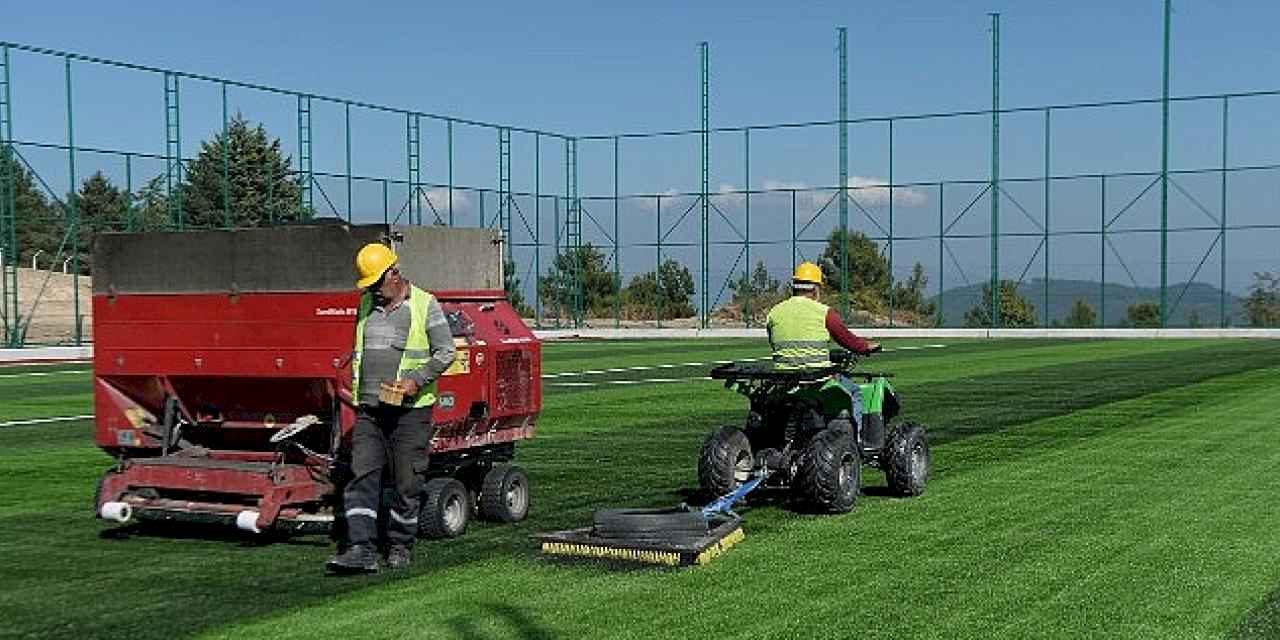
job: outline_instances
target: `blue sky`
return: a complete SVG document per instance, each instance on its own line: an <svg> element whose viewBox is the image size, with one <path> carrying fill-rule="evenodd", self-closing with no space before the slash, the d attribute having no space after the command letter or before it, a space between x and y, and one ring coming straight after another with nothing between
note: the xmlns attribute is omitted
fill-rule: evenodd
<svg viewBox="0 0 1280 640"><path fill-rule="evenodd" d="M987 108L991 100L989 10L1002 12L1002 104L1026 106L1158 96L1160 88L1161 3L1156 0L1041 2L986 1L821 2L790 6L774 2L692 3L654 2L603 8L600 3L152 3L18 3L6 8L0 39L340 97L578 135L693 128L697 126L697 41L711 42L713 126L832 119L836 112L835 27L849 27L851 116L859 117ZM1274 37L1280 2L1185 0L1175 5L1172 91L1178 96L1276 88L1280 56ZM75 65L76 139L80 145L163 153L162 93L159 77ZM1054 174L1157 170L1159 109L1132 108L1055 114L1052 161ZM989 119L970 118L928 123L896 123L894 182L987 178ZM750 187L837 184L833 128L754 134ZM62 143L67 138L61 63L19 54L14 59L14 130L18 139ZM697 187L695 138L621 142L623 193L684 191ZM405 177L403 119L353 111L353 173L401 178ZM1173 167L1210 168L1221 162L1219 104L1197 103L1174 108ZM1233 102L1230 164L1276 163L1276 97ZM1033 177L1043 172L1042 114L1005 117L1002 175ZM496 134L462 127L455 131L455 182L492 189L496 181ZM1232 221L1274 221L1276 172L1232 178ZM184 85L184 151L189 154L222 122L217 87ZM888 176L886 131L880 124L851 127L851 173L867 184ZM231 90L231 108L268 124L290 151L297 147L292 101ZM1251 272L1277 262L1275 231L1233 239L1228 282L1239 291ZM1096 187L1083 181L1054 189L1055 228L1097 227ZM315 117L316 170L344 171L341 108L319 107ZM936 232L936 193L901 189L896 199L899 234ZM581 192L591 196L613 192L611 143L581 144ZM740 133L713 139L713 190L746 185ZM1096 277L1097 238L1064 239L1053 260L1054 277ZM1044 205L1037 185L1014 186L1004 204L1009 230L1030 230L1017 205L1039 220ZM622 244L652 242L654 222L646 204L623 205ZM756 234L785 238L789 221L782 204L761 196L754 204ZM424 123L424 173L430 182L445 182L443 128ZM1175 245L1176 279L1189 277L1212 237L1197 235ZM562 148L542 140L542 190L563 190ZM532 190L532 138L517 135L513 141L515 187ZM1153 281L1149 237L1120 246L1139 282ZM1212 212L1218 209L1217 176L1186 178L1185 189ZM969 274L988 269L988 250L959 239L953 248ZM898 275L916 258L936 270L936 244L903 242ZM1108 188L1111 215L1142 188L1141 180L1118 179ZM44 176L66 180L65 155L32 152ZM1017 278L1035 245L1014 242L1003 274ZM373 184L356 187L357 217L382 206ZM642 270L652 250L639 247L622 255L626 272ZM755 253L781 272L790 252L764 245ZM1208 220L1187 200L1170 217L1192 225ZM946 218L953 218L971 195L960 188L946 194ZM866 191L868 211L883 225L887 199ZM1155 214L1146 199L1133 208L1136 229ZM981 232L985 207L953 230ZM342 181L324 184L341 210L345 207ZM478 219L476 198L460 196L455 205ZM1218 281L1215 257L1197 278ZM726 217L740 219L737 201L725 198ZM119 162L100 161L109 175L122 176ZM85 157L80 173L99 167Z"/></svg>

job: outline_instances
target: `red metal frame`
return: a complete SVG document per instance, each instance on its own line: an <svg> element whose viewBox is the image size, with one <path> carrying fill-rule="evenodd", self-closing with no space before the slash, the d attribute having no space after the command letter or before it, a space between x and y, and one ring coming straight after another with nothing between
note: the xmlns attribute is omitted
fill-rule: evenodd
<svg viewBox="0 0 1280 640"><path fill-rule="evenodd" d="M354 292L297 292L291 293L185 294L97 294L93 299L96 444L123 461L103 479L98 505L123 498L141 509L226 514L254 503L260 529L270 527L282 511L295 514L324 502L333 493L324 460L300 455L283 455L268 437L303 414L313 414L329 422L336 407L342 442L348 443L356 412L351 405L351 353L358 294ZM461 313L473 331L454 340L460 354L454 368L438 382L433 453L447 453L509 443L532 437L541 407L541 345L497 290L435 292L446 313ZM198 467L130 461L160 455L165 397L175 398L184 421L194 423L205 407L216 408L218 420L187 428L202 438L203 458L215 465ZM165 491L178 495L196 493L237 497L226 502L171 499ZM230 462L274 462L271 474L239 468ZM227 468L218 468L215 461L228 461Z"/></svg>

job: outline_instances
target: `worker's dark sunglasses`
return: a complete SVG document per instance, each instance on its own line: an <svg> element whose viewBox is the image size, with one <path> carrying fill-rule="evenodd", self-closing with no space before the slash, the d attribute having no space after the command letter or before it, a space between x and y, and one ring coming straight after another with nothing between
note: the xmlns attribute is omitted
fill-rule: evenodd
<svg viewBox="0 0 1280 640"><path fill-rule="evenodd" d="M393 275L399 276L400 272L398 267L389 269L373 284L366 288L366 291L375 292L380 289L389 275Z"/></svg>

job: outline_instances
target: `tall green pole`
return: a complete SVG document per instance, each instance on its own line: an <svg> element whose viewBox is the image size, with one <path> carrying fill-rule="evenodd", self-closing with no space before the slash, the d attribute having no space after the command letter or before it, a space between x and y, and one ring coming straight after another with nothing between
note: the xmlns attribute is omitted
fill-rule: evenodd
<svg viewBox="0 0 1280 640"><path fill-rule="evenodd" d="M1101 175L1100 180L1100 265L1101 271L1099 316L1100 320L1099 327L1104 329L1106 326L1106 238L1107 222L1106 175Z"/></svg>
<svg viewBox="0 0 1280 640"><path fill-rule="evenodd" d="M1044 254L1044 319L1043 323L1046 328L1050 325L1049 303L1050 299L1050 192L1051 183L1050 170L1050 119L1051 109L1046 108L1044 114L1044 227L1043 232Z"/></svg>
<svg viewBox="0 0 1280 640"><path fill-rule="evenodd" d="M619 220L619 138L614 135L613 142L613 188L613 232L614 256L613 261L614 265L615 299L615 328L620 328L621 304L621 293L622 289L620 267ZM659 275L655 271L655 276Z"/></svg>
<svg viewBox="0 0 1280 640"><path fill-rule="evenodd" d="M1163 62L1161 107L1162 111L1161 186L1161 212L1160 231L1161 245L1160 258L1161 262L1160 311L1160 327L1166 327L1168 319L1167 293L1168 259L1168 175L1169 153L1169 106L1170 62L1170 39L1172 0L1165 0L1164 7Z"/></svg>
<svg viewBox="0 0 1280 640"><path fill-rule="evenodd" d="M894 122L891 118L888 122L888 239L888 259L890 290L889 309L889 326L894 327L894 315L896 303L894 288L895 279L894 274L894 158L893 150L894 136Z"/></svg>
<svg viewBox="0 0 1280 640"><path fill-rule="evenodd" d="M944 251L945 247L944 212L944 202L945 184L941 182L938 185L938 238L939 292L936 324L940 327L945 326L944 298L945 294L945 272Z"/></svg>
<svg viewBox="0 0 1280 640"><path fill-rule="evenodd" d="M125 158L126 177L125 202L125 230L128 232L134 232L134 193L132 187L132 153L126 153Z"/></svg>
<svg viewBox="0 0 1280 640"><path fill-rule="evenodd" d="M222 120L223 127L222 162L222 196L224 212L224 224L229 228L234 227L230 209L229 149L230 145L227 94L227 86L224 81L221 86Z"/></svg>
<svg viewBox="0 0 1280 640"><path fill-rule="evenodd" d="M656 240L655 245L656 249L655 270L655 274L657 274L662 261L662 242L663 236L662 229L662 195L656 195ZM662 317L664 309L663 299L660 295L657 302L658 306L656 316L656 327L662 328Z"/></svg>
<svg viewBox="0 0 1280 640"><path fill-rule="evenodd" d="M701 97L700 113L701 119L701 191L700 195L701 213L701 309L700 327L706 328L709 324L710 309L709 282L710 259L709 216L710 207L709 178L709 45L704 41L699 44L700 61Z"/></svg>
<svg viewBox="0 0 1280 640"><path fill-rule="evenodd" d="M999 102L999 24L1000 13L990 13L992 28L992 71L991 176L989 190L989 197L991 213L990 247L991 253L991 326L995 328L1000 326L999 239L999 127L1000 123Z"/></svg>
<svg viewBox="0 0 1280 640"><path fill-rule="evenodd" d="M344 103L345 148L345 175L347 219L348 223L352 222L353 213L352 196L351 126L350 115L350 103Z"/></svg>
<svg viewBox="0 0 1280 640"><path fill-rule="evenodd" d="M541 185L540 178L540 142L541 134L535 132L534 137L535 148L534 159L534 214L535 218L534 231L534 274L535 323L538 328L542 326L543 317L540 287L536 286L541 274L540 264L541 246L540 235L541 231L540 212L541 194L540 189Z"/></svg>
<svg viewBox="0 0 1280 640"><path fill-rule="evenodd" d="M747 284L747 294L744 299L744 314L746 327L751 327L751 301L752 295L751 272L752 274L750 229L751 215L751 200L750 147L750 127L744 130L744 217L745 221L744 250L745 256L744 279Z"/></svg>
<svg viewBox="0 0 1280 640"><path fill-rule="evenodd" d="M848 101L847 27L838 27L838 107L839 113L838 136L839 192L838 196L839 228L842 240L840 246L841 300L841 312L846 321L849 317L848 211Z"/></svg>
<svg viewBox="0 0 1280 640"><path fill-rule="evenodd" d="M447 148L448 212L450 228L454 225L454 201L453 197L454 181L453 138L453 120L446 120Z"/></svg>
<svg viewBox="0 0 1280 640"><path fill-rule="evenodd" d="M1226 313L1227 247L1227 216L1228 212L1227 197L1228 135L1228 120L1229 100L1225 95L1222 99L1222 165L1220 191L1221 195L1220 212L1220 236L1219 240L1220 264L1220 327L1224 328L1228 326L1228 319Z"/></svg>
<svg viewBox="0 0 1280 640"><path fill-rule="evenodd" d="M66 107L69 181L71 197L67 198L69 225L69 242L72 252L72 280L74 323L74 341L77 346L82 345L82 328L79 289L80 261L80 248L78 200L75 196L77 189L77 183L75 157L76 151L74 139L71 61L70 57L64 57L64 64L66 91Z"/></svg>
<svg viewBox="0 0 1280 640"><path fill-rule="evenodd" d="M0 148L0 159L3 171L0 181L3 191L0 195L0 208L4 212L0 217L0 246L5 251L0 261L0 289L7 333L4 337L5 345L12 347L21 346L19 298L17 276L19 261L19 248L16 231L16 187L17 159L13 149L9 46L5 44L0 51L0 61L3 65L3 74L0 78L4 83L0 95L0 135L4 144Z"/></svg>

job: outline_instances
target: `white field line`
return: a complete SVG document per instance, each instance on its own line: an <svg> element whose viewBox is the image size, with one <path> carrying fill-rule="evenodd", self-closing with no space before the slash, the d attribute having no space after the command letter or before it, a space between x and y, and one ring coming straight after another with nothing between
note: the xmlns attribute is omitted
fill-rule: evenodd
<svg viewBox="0 0 1280 640"><path fill-rule="evenodd" d="M34 425L85 420L94 418L93 414L88 415L66 416L58 417L29 419L4 422L0 422L0 428L11 427Z"/></svg>
<svg viewBox="0 0 1280 640"><path fill-rule="evenodd" d="M80 374L91 373L92 369L77 369L73 370L44 371L13 373L0 373L0 379L4 379L30 377L44 377L62 375Z"/></svg>
<svg viewBox="0 0 1280 640"><path fill-rule="evenodd" d="M769 356L759 357L742 358L735 360L717 360L706 362L667 363L604 369L598 369L542 374L542 380L552 380L563 378L603 375L613 373L622 373L691 367L698 367L728 364L735 362L753 362L769 360ZM928 344L930 345L908 346L883 349L885 353L899 351L945 348L946 344ZM619 381L618 384L631 384L636 381ZM697 378L684 378L682 380L699 379ZM562 384L560 386L582 386Z"/></svg>

